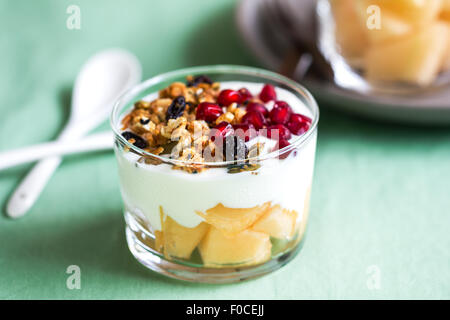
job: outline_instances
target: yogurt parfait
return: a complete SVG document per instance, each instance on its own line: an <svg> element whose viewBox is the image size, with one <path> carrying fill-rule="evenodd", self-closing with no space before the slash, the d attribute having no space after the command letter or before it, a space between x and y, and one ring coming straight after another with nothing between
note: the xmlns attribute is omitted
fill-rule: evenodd
<svg viewBox="0 0 450 320"><path fill-rule="evenodd" d="M220 283L238 281L263 275L284 265L299 251L306 228L314 164L318 115L318 108L312 96L295 82L271 72L245 67L214 66L187 69L169 73L150 79L125 94L115 105L111 120L115 136L115 152L118 163L121 193L124 202L127 240L131 251L138 261L154 271L179 279L200 282Z"/></svg>

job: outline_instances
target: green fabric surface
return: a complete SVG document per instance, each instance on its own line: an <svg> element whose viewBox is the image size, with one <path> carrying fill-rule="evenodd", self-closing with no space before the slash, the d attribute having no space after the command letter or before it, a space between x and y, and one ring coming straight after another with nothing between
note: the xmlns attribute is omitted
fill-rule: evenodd
<svg viewBox="0 0 450 320"><path fill-rule="evenodd" d="M352 117L330 110L322 104L309 227L305 244L298 257L285 267L268 276L242 283L227 285L192 284L169 279L147 270L132 257L126 245L116 163L112 152L102 152L66 158L29 214L20 220L13 221L2 214L0 218L0 298L67 299L231 299L376 298L450 298L450 129L410 127L369 121ZM220 0L173 1L41 0L1 0L0 5L0 151L55 139L68 117L72 84L83 62L98 50L110 47L123 47L135 53L142 63L145 78L167 71L189 66L221 63L259 66L257 61L247 51L234 25L234 1ZM31 166L27 165L0 172L0 202L3 211L9 196ZM69 290L66 286L66 267L77 264L81 269L81 290ZM81 30L66 29L67 7L71 4L79 5L81 10ZM372 274L371 265L378 270L380 287L367 286ZM105 124L96 131L107 129Z"/></svg>

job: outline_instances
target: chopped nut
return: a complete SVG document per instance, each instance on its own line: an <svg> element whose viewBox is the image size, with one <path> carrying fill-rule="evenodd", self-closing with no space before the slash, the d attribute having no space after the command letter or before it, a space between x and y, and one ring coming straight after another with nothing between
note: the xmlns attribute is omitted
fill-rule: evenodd
<svg viewBox="0 0 450 320"><path fill-rule="evenodd" d="M218 124L224 121L230 123L234 120L234 114L230 112L227 112L223 114L216 119L216 124Z"/></svg>
<svg viewBox="0 0 450 320"><path fill-rule="evenodd" d="M236 108L234 112L234 123L240 123L243 117L246 113L246 111L242 108Z"/></svg>
<svg viewBox="0 0 450 320"><path fill-rule="evenodd" d="M135 108L138 109L146 109L150 108L151 103L147 101L139 100L141 101L137 101L134 105Z"/></svg>
<svg viewBox="0 0 450 320"><path fill-rule="evenodd" d="M180 160L192 162L203 162L203 157L193 148L187 148L183 150L181 155L179 159Z"/></svg>
<svg viewBox="0 0 450 320"><path fill-rule="evenodd" d="M180 137L179 138L177 145L172 149L172 154L171 154L174 158L178 158L181 153L182 155L183 150L187 148L190 148L192 143L192 139L190 135L184 135Z"/></svg>
<svg viewBox="0 0 450 320"><path fill-rule="evenodd" d="M237 103L233 103L231 104L227 107L227 111L233 113L233 115L238 106Z"/></svg>
<svg viewBox="0 0 450 320"><path fill-rule="evenodd" d="M187 120L185 117L179 117L176 119L170 119L167 124L167 126L163 126L161 129L161 135L167 138L171 139L172 138L172 134L175 130L179 130L175 132L174 137L174 138L178 138L184 129L186 128ZM172 141L174 140L173 138Z"/></svg>
<svg viewBox="0 0 450 320"><path fill-rule="evenodd" d="M122 124L122 130L126 130L130 125L132 117L132 114L130 113L128 114L123 118L121 122Z"/></svg>
<svg viewBox="0 0 450 320"><path fill-rule="evenodd" d="M163 90L161 90L159 94L160 98L174 98L181 95L184 96L186 95L186 86L184 83L180 82L174 82L167 88Z"/></svg>
<svg viewBox="0 0 450 320"><path fill-rule="evenodd" d="M214 103L215 101L215 97L211 94L207 92L202 92L202 93L198 95L198 102L200 103L207 102Z"/></svg>

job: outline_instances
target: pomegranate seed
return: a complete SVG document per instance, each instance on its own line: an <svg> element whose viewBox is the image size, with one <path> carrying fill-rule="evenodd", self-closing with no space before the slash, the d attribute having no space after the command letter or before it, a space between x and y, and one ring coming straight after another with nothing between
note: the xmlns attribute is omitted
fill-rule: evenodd
<svg viewBox="0 0 450 320"><path fill-rule="evenodd" d="M248 89L244 87L244 88L239 89L238 91L241 96L241 101L240 99L239 103L243 103L241 104L248 102L253 96Z"/></svg>
<svg viewBox="0 0 450 320"><path fill-rule="evenodd" d="M273 86L269 84L265 84L261 91L259 95L259 97L264 103L274 100L276 100L277 96L274 86Z"/></svg>
<svg viewBox="0 0 450 320"><path fill-rule="evenodd" d="M269 111L268 110L263 104L254 102L250 102L246 107L246 109L248 112L251 111L257 111L263 114L264 117L266 117L269 115Z"/></svg>
<svg viewBox="0 0 450 320"><path fill-rule="evenodd" d="M226 89L221 91L218 97L217 101L220 105L224 106L228 106L232 104L233 103L239 103L241 100L241 96L239 92L230 89Z"/></svg>
<svg viewBox="0 0 450 320"><path fill-rule="evenodd" d="M223 144L223 139L228 136L234 133L234 131L233 126L229 123L225 121L221 121L216 127L211 129L210 136L212 141L219 145Z"/></svg>
<svg viewBox="0 0 450 320"><path fill-rule="evenodd" d="M199 120L204 120L208 122L214 122L223 112L222 108L218 105L214 103L205 102L201 103L197 106L196 115L196 119Z"/></svg>
<svg viewBox="0 0 450 320"><path fill-rule="evenodd" d="M263 115L263 114L257 111L249 111L244 115L242 119L242 123L247 124L251 124L253 125L255 129L259 130L260 129L266 124L266 120Z"/></svg>
<svg viewBox="0 0 450 320"><path fill-rule="evenodd" d="M269 114L272 123L277 124L285 124L289 121L292 111L291 107L285 102L283 101L276 101L273 108L270 112L270 116Z"/></svg>
<svg viewBox="0 0 450 320"><path fill-rule="evenodd" d="M288 108L292 113L292 110L290 106L287 102L279 100L274 102L274 107L279 107Z"/></svg>
<svg viewBox="0 0 450 320"><path fill-rule="evenodd" d="M280 139L272 151L276 151L284 148L290 145L291 144L287 141L283 139ZM291 152L291 151L287 152L283 153L285 154L280 154L279 157L280 159L284 159L288 157Z"/></svg>
<svg viewBox="0 0 450 320"><path fill-rule="evenodd" d="M291 133L288 128L281 124L275 124L277 125L272 125L267 128L267 137L273 139L271 138L278 140L289 140L291 137Z"/></svg>
<svg viewBox="0 0 450 320"><path fill-rule="evenodd" d="M233 127L236 135L245 140L245 142L246 142L253 138L257 136L257 132L253 125L251 124L234 124Z"/></svg>
<svg viewBox="0 0 450 320"><path fill-rule="evenodd" d="M300 114L292 114L287 125L288 129L294 134L296 135L300 135L306 132L309 128L311 123L311 119L310 118Z"/></svg>

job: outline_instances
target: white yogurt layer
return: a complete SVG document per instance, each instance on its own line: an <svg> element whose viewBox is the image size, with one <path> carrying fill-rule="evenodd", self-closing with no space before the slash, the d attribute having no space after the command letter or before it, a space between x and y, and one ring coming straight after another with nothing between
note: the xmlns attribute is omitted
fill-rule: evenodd
<svg viewBox="0 0 450 320"><path fill-rule="evenodd" d="M124 152L116 150L122 194L127 209L131 212L147 218L153 230L161 230L159 207L163 208L165 214L169 216L182 226L193 228L204 220L195 211L204 212L220 203L227 207L236 208L248 208L260 205L269 201L290 210L296 210L301 220L307 190L311 185L313 172L316 142L316 132L301 148L291 153L288 158L282 160L274 159L264 160L256 174L249 171L231 174L224 168L217 168L205 170L198 174L192 174L179 170L173 170L171 166L166 164L152 165L137 162L140 156L130 152ZM278 99L288 102L295 112L312 117L311 113L301 101L293 94L284 89L276 88ZM260 92L263 84L244 82L221 82L221 88L238 89L246 86L254 95ZM298 137L293 136L292 141Z"/></svg>

